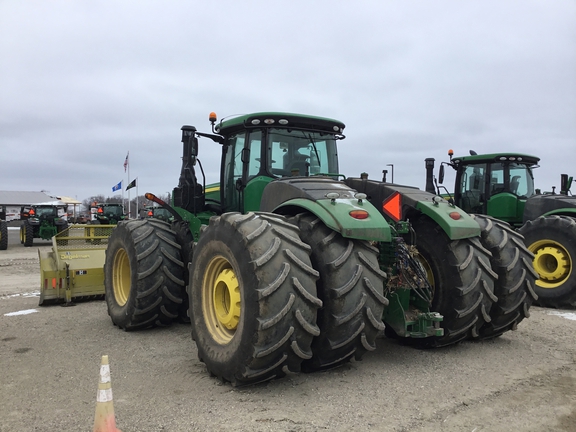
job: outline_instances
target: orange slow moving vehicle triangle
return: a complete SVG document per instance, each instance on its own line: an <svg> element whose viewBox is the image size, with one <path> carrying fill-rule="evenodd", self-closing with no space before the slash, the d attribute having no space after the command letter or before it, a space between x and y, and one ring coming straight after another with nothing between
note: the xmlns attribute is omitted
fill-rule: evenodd
<svg viewBox="0 0 576 432"><path fill-rule="evenodd" d="M399 192L395 192L382 203L382 208L384 212L388 215L396 222L400 221L402 219L401 208L401 196Z"/></svg>

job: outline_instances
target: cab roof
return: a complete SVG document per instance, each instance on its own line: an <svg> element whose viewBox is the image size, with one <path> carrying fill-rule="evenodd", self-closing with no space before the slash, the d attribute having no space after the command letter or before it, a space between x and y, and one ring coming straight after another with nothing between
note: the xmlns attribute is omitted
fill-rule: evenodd
<svg viewBox="0 0 576 432"><path fill-rule="evenodd" d="M491 153L493 154L472 155L457 157L453 157L451 162L457 165L465 165L481 163L489 163L509 161L525 164L531 166L538 164L540 158L532 155L517 153Z"/></svg>
<svg viewBox="0 0 576 432"><path fill-rule="evenodd" d="M235 132L246 129L267 127L274 128L286 128L324 132L334 134L341 134L345 127L344 123L334 119L293 113L275 112L260 112L256 113L248 114L221 120L215 127L214 131L225 136Z"/></svg>

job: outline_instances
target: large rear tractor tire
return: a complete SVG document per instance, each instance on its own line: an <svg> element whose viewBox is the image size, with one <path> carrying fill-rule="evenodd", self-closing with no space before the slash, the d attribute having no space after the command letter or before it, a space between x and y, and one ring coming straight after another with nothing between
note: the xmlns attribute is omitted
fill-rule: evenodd
<svg viewBox="0 0 576 432"><path fill-rule="evenodd" d="M552 215L540 217L534 220L526 222L519 230L524 237L526 246L534 255L534 267L539 276L535 289L538 299L535 303L541 306L558 308L570 306L576 306L576 271L574 267L576 263L576 218L565 216Z"/></svg>
<svg viewBox="0 0 576 432"><path fill-rule="evenodd" d="M23 224L20 227L20 236L21 244L22 244L26 247L30 247L33 245L34 233L34 228L26 219Z"/></svg>
<svg viewBox="0 0 576 432"><path fill-rule="evenodd" d="M303 361L312 357L311 345L313 337L320 333L316 323L317 310L323 303L316 297L316 281L318 273L310 263L310 247L299 239L299 229L281 216L269 213L227 213L210 219L209 226L203 231L195 248L190 271L189 297L193 339L197 345L199 359L206 364L208 371L223 381L227 381L235 386L253 384L284 376L286 371L299 372Z"/></svg>
<svg viewBox="0 0 576 432"><path fill-rule="evenodd" d="M109 239L105 261L105 295L109 314L114 324L125 330L134 330L157 326L169 326L178 315L185 287L183 262L181 256L181 248L176 239L176 235L171 229L169 224L153 219L123 221L116 226Z"/></svg>
<svg viewBox="0 0 576 432"><path fill-rule="evenodd" d="M6 222L2 220L0 220L0 250L6 250L8 245L8 231Z"/></svg>
<svg viewBox="0 0 576 432"><path fill-rule="evenodd" d="M313 356L302 363L302 369L307 372L332 368L347 362L353 357L358 361L365 352L374 350L376 337L385 327L382 321L383 310L388 301L384 296L384 283L385 273L380 270L378 262L378 250L365 241L346 238L329 228L316 216L308 214L300 214L292 220L301 229L301 239L312 247L311 259L313 267L321 274L317 284L318 295L324 305L318 312L317 322L321 333L314 338L312 345Z"/></svg>
<svg viewBox="0 0 576 432"><path fill-rule="evenodd" d="M416 234L416 243L419 254L418 258L426 271L434 293L430 311L439 312L444 318L441 324L444 330L444 336L410 340L412 344L422 347L437 347L451 345L466 339L474 339L479 337L479 330L485 323L490 322L490 312L492 305L498 300L494 294L494 287L497 275L490 267L490 252L483 247L478 237L456 240L451 240L438 224L427 218L423 217L413 222L413 228Z"/></svg>
<svg viewBox="0 0 576 432"><path fill-rule="evenodd" d="M492 255L490 261L492 268L498 275L494 293L498 299L490 311L491 320L479 329L479 339L489 339L499 336L509 330L515 330L520 322L525 318L529 317L529 308L537 298L534 289L538 275L532 267L533 255L525 246L522 236L507 224L491 217L480 215L471 215L481 227L481 241L484 247L490 251Z"/></svg>

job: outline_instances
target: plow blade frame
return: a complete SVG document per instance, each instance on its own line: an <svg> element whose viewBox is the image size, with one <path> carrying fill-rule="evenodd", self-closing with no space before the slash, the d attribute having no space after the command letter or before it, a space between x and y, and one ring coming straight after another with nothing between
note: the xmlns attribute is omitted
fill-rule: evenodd
<svg viewBox="0 0 576 432"><path fill-rule="evenodd" d="M104 298L104 270L105 254L109 237L116 225L71 225L69 228L52 237L52 251L39 251L40 267L40 306L59 303L72 304L72 300L99 298Z"/></svg>

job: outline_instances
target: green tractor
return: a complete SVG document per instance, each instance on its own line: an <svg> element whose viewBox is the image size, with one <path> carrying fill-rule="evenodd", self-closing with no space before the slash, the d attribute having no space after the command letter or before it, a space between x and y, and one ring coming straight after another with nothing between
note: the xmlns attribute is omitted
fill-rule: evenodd
<svg viewBox="0 0 576 432"><path fill-rule="evenodd" d="M173 218L172 214L165 208L161 206L147 206L145 209L145 218L155 218L166 222L170 222Z"/></svg>
<svg viewBox="0 0 576 432"><path fill-rule="evenodd" d="M493 338L515 328L526 315L535 295L531 288L537 276L531 270L531 256L513 234L510 242L496 237L507 233L497 228L486 242L481 235L484 228L465 212L439 197L415 188L369 180L366 174L350 179L339 173L336 142L343 139L344 123L333 119L285 113L262 112L219 121L211 112L212 133L201 133L191 126L182 126L183 158L178 186L174 188L170 205L148 192L145 197L164 207L174 218L170 224L154 218L119 222L109 240L104 266L107 309L114 325L127 331L167 325L184 316L189 316L199 357L211 374L234 385L248 385L284 376L287 371L316 371L335 367L375 349L380 333L422 347L447 346L461 341ZM207 138L222 148L220 183L206 185L203 166L198 159L198 138ZM511 262L511 255L523 258ZM514 279L514 288L505 284Z"/></svg>
<svg viewBox="0 0 576 432"><path fill-rule="evenodd" d="M34 238L40 238L44 240L49 240L58 233L62 232L68 228L68 222L63 218L58 215L58 207L51 205L36 205L21 208L21 217L24 221L20 227L20 242L26 247L32 247Z"/></svg>
<svg viewBox="0 0 576 432"><path fill-rule="evenodd" d="M122 204L114 203L101 203L96 205L95 219L91 221L91 224L115 225L126 218Z"/></svg>
<svg viewBox="0 0 576 432"><path fill-rule="evenodd" d="M576 306L576 271L574 267L576 263L576 196L571 196L570 189L573 179L566 174L561 174L561 184L559 194L553 188L552 192L542 193L534 188L533 168L538 166L539 158L531 155L515 153L503 153L478 155L473 150L469 156L454 157L451 149L449 153L450 161L441 163L438 179L439 184L443 182L445 164L451 166L456 172L453 200L455 204L467 212L490 216L504 222L524 236L526 247L534 254L533 265L539 276L534 290L538 296L537 305L548 307ZM427 172L426 190L434 194L438 186L433 183L433 173L434 159L430 158L426 160Z"/></svg>

